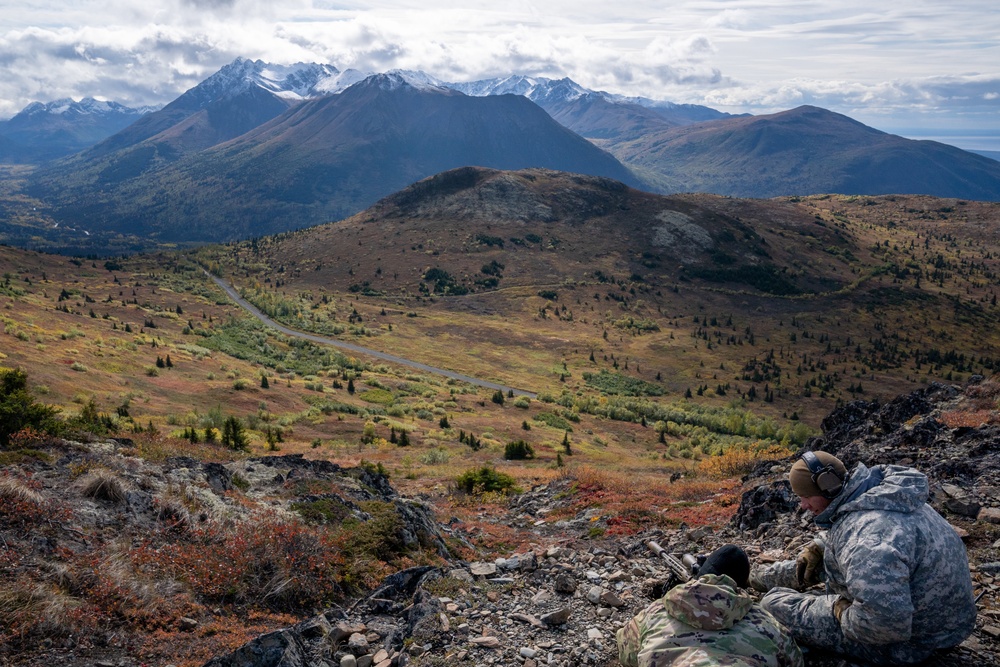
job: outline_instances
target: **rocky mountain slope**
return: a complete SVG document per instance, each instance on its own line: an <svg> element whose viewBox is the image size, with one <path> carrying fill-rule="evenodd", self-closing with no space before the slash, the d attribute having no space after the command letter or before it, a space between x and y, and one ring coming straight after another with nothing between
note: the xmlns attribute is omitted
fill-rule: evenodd
<svg viewBox="0 0 1000 667"><path fill-rule="evenodd" d="M783 476L793 458L763 461L743 481L739 503L729 504L729 521L650 530L611 521L599 502L580 503L581 484L567 476L513 496L502 512L479 514L480 523L433 515L427 502L401 497L375 465L348 468L301 456L221 456L223 450L192 446L193 457L170 455L155 437L54 439L20 432L1 454L5 465L0 475L0 572L4 578L0 609L9 623L1 632L5 664L136 667L151 663L194 664L191 658L214 646L210 667L398 667L402 665L615 665L614 631L677 580L647 545L651 539L674 555L705 554L724 543L740 543L757 563L792 557L815 533L809 516L800 511ZM966 385L935 384L886 402L856 401L836 410L823 422L824 432L805 447L833 452L850 465L857 461L913 465L930 476L933 505L964 536L980 608L975 633L959 647L941 653L927 666L1000 665L1000 460L993 444L1000 428L1000 382L974 377ZM321 578L331 562L367 578L369 591L344 588L333 606L318 591L332 582ZM518 548L478 549L469 541L486 522L502 524ZM261 615L247 612L249 600L286 615L287 628L269 629L240 647L234 640L261 626ZM326 543L309 526L345 527L344 542ZM812 667L856 667L812 651L806 661ZM670 515L692 503L676 502L659 510ZM193 589L202 603L183 602Z"/></svg>
<svg viewBox="0 0 1000 667"><path fill-rule="evenodd" d="M513 500L504 519L532 535L538 547L530 551L472 562L456 561L441 569L421 568L393 574L374 594L347 608L336 608L294 627L264 635L234 653L209 662L210 667L297 665L381 666L453 664L552 666L617 664L614 631L678 579L646 545L651 539L678 556L685 553L704 554L725 543L741 544L758 563L793 557L814 534L810 518L799 509L782 474L792 459L764 463L746 480L741 505L730 523L717 531L703 528L643 533L615 541L585 541L586 530L602 520L599 507L587 510L572 520L551 524L545 517L571 490L560 484L545 485ZM967 543L980 611L975 633L960 646L936 655L927 666L1000 665L1000 589L995 578L1000 572L1000 489L997 485L1000 461L992 447L1000 420L996 405L1000 384L974 379L965 387L935 385L885 403L858 401L836 411L824 423L825 433L806 446L834 453L850 465L856 462L912 465L928 474L934 490L932 505L946 516ZM855 667L837 657L810 651L805 664L817 667Z"/></svg>

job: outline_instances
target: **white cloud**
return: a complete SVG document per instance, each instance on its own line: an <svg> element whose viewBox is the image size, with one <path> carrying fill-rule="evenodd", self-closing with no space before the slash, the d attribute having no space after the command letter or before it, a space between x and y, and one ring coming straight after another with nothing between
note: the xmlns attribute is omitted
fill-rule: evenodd
<svg viewBox="0 0 1000 667"><path fill-rule="evenodd" d="M135 105L169 101L238 56L277 62L313 61L366 70L421 69L442 79L465 80L512 73L571 77L587 87L714 106L730 111L768 112L808 103L875 119L904 114L951 115L999 126L1000 17L991 0L954 0L944 7L936 0L912 0L904 5L886 0L823 2L811 0L682 0L668 4L644 0L609 5L605 0L494 1L468 0L460 7L437 0L327 1L315 0L170 0L142 4L129 0L43 0L27 4L0 0L0 117L10 116L31 101L92 95Z"/></svg>

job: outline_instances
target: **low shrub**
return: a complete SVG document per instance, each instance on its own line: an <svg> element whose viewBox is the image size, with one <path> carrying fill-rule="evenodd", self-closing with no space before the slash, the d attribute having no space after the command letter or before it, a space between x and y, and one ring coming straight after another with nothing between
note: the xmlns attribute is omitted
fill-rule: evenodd
<svg viewBox="0 0 1000 667"><path fill-rule="evenodd" d="M450 455L448 451L442 447L438 447L430 450L422 455L420 457L419 461L425 465L439 465L447 463L450 459Z"/></svg>
<svg viewBox="0 0 1000 667"><path fill-rule="evenodd" d="M321 608L340 595L338 572L343 565L342 545L334 535L322 529L267 517L258 521L248 521L229 526L214 524L190 530L184 541L163 545L148 541L133 552L133 559L137 565L184 582L204 602L249 604L284 612L300 612Z"/></svg>
<svg viewBox="0 0 1000 667"><path fill-rule="evenodd" d="M565 431L573 431L572 426L568 420L558 415L547 412L542 412L535 416L534 419L553 428Z"/></svg>
<svg viewBox="0 0 1000 667"><path fill-rule="evenodd" d="M504 458L507 460L516 460L533 459L535 455L534 451L530 444L523 440L517 440L508 443L505 447Z"/></svg>
<svg viewBox="0 0 1000 667"><path fill-rule="evenodd" d="M469 494L480 494L489 492L498 493L520 493L520 489L516 485L516 481L512 476L499 472L487 465L479 469L466 471L456 478L456 485L458 489Z"/></svg>
<svg viewBox="0 0 1000 667"><path fill-rule="evenodd" d="M290 509L296 512L308 523L316 525L338 525L349 515L350 510L341 499L329 497L307 501L295 502L290 505Z"/></svg>
<svg viewBox="0 0 1000 667"><path fill-rule="evenodd" d="M387 406L392 404L395 400L394 395L388 390L380 388L374 388L359 393L358 397L366 402L384 405Z"/></svg>

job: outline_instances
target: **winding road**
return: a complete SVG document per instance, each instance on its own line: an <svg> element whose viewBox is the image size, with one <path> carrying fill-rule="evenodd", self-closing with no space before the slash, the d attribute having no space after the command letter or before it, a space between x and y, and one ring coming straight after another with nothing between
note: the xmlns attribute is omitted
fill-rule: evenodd
<svg viewBox="0 0 1000 667"><path fill-rule="evenodd" d="M266 325L286 335L325 345L329 345L366 355L426 372L435 374L489 389L498 390L532 398L537 397L534 392L514 388L421 363L376 350L331 338L295 330L274 321L245 299L227 282L203 269L206 275L220 287L236 303Z"/></svg>

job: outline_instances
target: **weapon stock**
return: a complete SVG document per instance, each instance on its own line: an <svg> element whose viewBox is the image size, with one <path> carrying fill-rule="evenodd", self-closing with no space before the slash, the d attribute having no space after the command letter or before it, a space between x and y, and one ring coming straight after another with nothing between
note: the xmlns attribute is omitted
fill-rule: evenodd
<svg viewBox="0 0 1000 667"><path fill-rule="evenodd" d="M664 550L656 541L649 541L647 544L648 548L659 556L664 560L671 571L679 578L682 583L691 580L691 575L690 570L678 559Z"/></svg>

